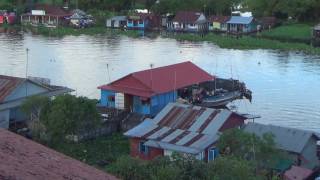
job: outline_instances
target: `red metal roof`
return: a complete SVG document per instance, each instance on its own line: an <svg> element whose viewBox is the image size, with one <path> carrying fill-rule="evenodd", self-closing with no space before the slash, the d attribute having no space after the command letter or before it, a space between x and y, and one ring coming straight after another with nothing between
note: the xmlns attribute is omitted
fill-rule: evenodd
<svg viewBox="0 0 320 180"><path fill-rule="evenodd" d="M35 180L41 180L45 179L50 180L63 180L67 179L78 180L117 180L114 176L105 173L99 170L64 155L25 138L3 129L0 129L0 157L1 161L0 166L0 179L12 179Z"/></svg>
<svg viewBox="0 0 320 180"><path fill-rule="evenodd" d="M67 16L71 16L72 14L71 12L67 11L60 7L46 4L36 4L34 8L34 10L44 10L46 14L46 16L57 16L62 17Z"/></svg>
<svg viewBox="0 0 320 180"><path fill-rule="evenodd" d="M213 22L226 23L230 18L230 16L210 16L208 19L209 22Z"/></svg>
<svg viewBox="0 0 320 180"><path fill-rule="evenodd" d="M180 11L176 13L176 16L175 16L173 21L177 22L186 23L194 23L198 20L202 13L198 12L190 11Z"/></svg>
<svg viewBox="0 0 320 180"><path fill-rule="evenodd" d="M296 166L292 166L291 169L287 170L284 175L284 180L303 180L307 179L312 175L313 171L305 168Z"/></svg>
<svg viewBox="0 0 320 180"><path fill-rule="evenodd" d="M128 94L134 95L142 97L150 97L154 95L168 92L195 84L213 80L214 76L211 75L200 68L191 62L190 61L181 63L162 67L158 68L141 71L130 74L124 77L109 84L98 87L99 89L106 90L110 90L123 93Z"/></svg>
<svg viewBox="0 0 320 180"><path fill-rule="evenodd" d="M6 76L0 75L0 103L2 103L8 95L10 95L14 89L24 81L24 79L22 78Z"/></svg>

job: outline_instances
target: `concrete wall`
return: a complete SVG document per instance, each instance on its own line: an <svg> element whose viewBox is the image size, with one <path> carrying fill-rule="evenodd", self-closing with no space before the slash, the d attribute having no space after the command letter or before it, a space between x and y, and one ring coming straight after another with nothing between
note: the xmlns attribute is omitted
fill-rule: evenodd
<svg viewBox="0 0 320 180"><path fill-rule="evenodd" d="M10 111L8 110L2 110L4 111L0 111L0 128L8 129L9 127L9 121Z"/></svg>
<svg viewBox="0 0 320 180"><path fill-rule="evenodd" d="M22 84L11 93L5 100L6 101L10 101L15 100L20 98L24 98L26 95L30 96L43 93L49 91L46 88L39 86L35 84L28 82L26 82ZM27 88L27 92L26 90Z"/></svg>
<svg viewBox="0 0 320 180"><path fill-rule="evenodd" d="M310 139L305 147L302 152L303 159L305 159L305 161L302 160L301 166L304 167L311 169L315 168L313 167L318 167L320 166L319 157L317 155L317 141L315 137L310 138Z"/></svg>
<svg viewBox="0 0 320 180"><path fill-rule="evenodd" d="M157 157L165 155L162 149L155 148L149 147L149 149L148 154L140 153L139 149L139 145L142 140L143 142L143 139L137 138L131 138L130 141L130 154L132 157L136 157L145 160L151 160Z"/></svg>

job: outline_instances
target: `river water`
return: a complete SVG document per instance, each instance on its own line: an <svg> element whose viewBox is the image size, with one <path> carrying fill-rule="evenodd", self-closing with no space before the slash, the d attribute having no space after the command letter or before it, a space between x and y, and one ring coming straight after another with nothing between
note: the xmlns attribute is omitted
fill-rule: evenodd
<svg viewBox="0 0 320 180"><path fill-rule="evenodd" d="M99 99L99 92L97 86L107 83L132 72L149 68L151 63L156 67L185 61L189 60L209 72L223 78L228 78L232 77L244 81L253 92L253 102L244 101L237 101L232 104L238 107L238 111L246 113L257 114L263 116L255 121L258 122L314 130L320 132L320 57L301 54L266 50L237 50L223 49L213 44L203 43L179 42L175 40L158 37L145 37L134 39L122 36L105 36L101 35L93 36L66 36L62 38L52 38L26 33L0 33L0 74L25 77L26 67L26 48L30 48L28 75L33 76L49 78L53 84L67 86L76 90L75 94Z"/></svg>

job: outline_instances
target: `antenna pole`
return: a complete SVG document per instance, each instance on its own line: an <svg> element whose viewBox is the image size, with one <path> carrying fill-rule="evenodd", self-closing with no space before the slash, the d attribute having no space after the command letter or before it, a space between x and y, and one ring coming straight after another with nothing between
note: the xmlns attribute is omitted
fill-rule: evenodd
<svg viewBox="0 0 320 180"><path fill-rule="evenodd" d="M29 57L29 50L30 52L29 48L26 48L27 59L26 60L26 68L25 75L26 81L28 78L28 71ZM26 98L28 94L28 86L26 82Z"/></svg>

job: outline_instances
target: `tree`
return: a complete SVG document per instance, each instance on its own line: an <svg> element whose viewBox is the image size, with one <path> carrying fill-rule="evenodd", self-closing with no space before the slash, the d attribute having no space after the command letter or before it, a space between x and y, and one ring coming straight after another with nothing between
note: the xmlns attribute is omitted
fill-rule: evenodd
<svg viewBox="0 0 320 180"><path fill-rule="evenodd" d="M208 174L210 178L210 179L219 180L224 180L228 179L237 180L241 180L245 179L248 180L252 180L259 179L259 177L255 176L253 168L248 161L246 161L240 158L237 158L233 156L228 156L226 157L220 157L216 159L216 160L209 163Z"/></svg>
<svg viewBox="0 0 320 180"><path fill-rule="evenodd" d="M41 111L39 117L39 121L45 128L45 133L47 136L48 143L51 145L64 141L67 135L77 135L82 132L87 132L93 130L98 126L100 121L100 117L98 112L96 108L96 101L88 99L84 97L77 97L70 95L62 95L54 98L54 99L47 102L40 97L30 99L22 104L26 112L30 112L32 113L37 112L39 115L39 108Z"/></svg>
<svg viewBox="0 0 320 180"><path fill-rule="evenodd" d="M220 150L223 156L230 156L235 157L246 160L253 164L257 170L269 170L275 167L279 160L280 159L286 159L288 158L285 153L280 150L276 148L276 145L273 139L274 136L271 134L264 134L261 138L253 134L247 133L241 130L237 129L232 129L224 132L221 136L218 142L217 146Z"/></svg>

